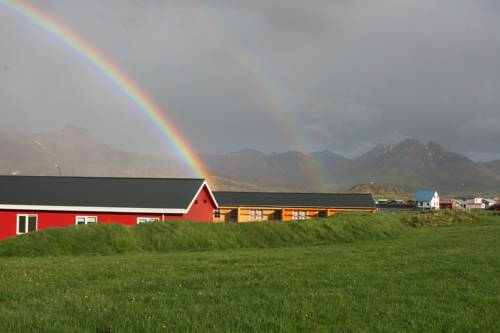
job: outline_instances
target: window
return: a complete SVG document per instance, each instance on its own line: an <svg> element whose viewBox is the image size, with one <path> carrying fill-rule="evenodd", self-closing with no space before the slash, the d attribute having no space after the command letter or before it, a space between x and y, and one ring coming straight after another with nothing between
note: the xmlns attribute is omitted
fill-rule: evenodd
<svg viewBox="0 0 500 333"><path fill-rule="evenodd" d="M306 216L306 211L292 211L292 220L305 220L307 215Z"/></svg>
<svg viewBox="0 0 500 333"><path fill-rule="evenodd" d="M262 220L263 218L263 211L261 210L250 210L249 212L249 216L250 220Z"/></svg>
<svg viewBox="0 0 500 333"><path fill-rule="evenodd" d="M158 218L152 218L140 217L138 218L137 219L137 224L145 223L158 222L159 222L160 219Z"/></svg>
<svg viewBox="0 0 500 333"><path fill-rule="evenodd" d="M221 217L221 213L220 209L216 209L215 211L214 209L213 216L216 219L220 219Z"/></svg>
<svg viewBox="0 0 500 333"><path fill-rule="evenodd" d="M37 215L18 215L17 218L17 233L18 235L23 234L37 230L37 219L38 221Z"/></svg>
<svg viewBox="0 0 500 333"><path fill-rule="evenodd" d="M97 223L97 217L95 216L77 216L76 219L76 224L78 225L82 225L94 223Z"/></svg>

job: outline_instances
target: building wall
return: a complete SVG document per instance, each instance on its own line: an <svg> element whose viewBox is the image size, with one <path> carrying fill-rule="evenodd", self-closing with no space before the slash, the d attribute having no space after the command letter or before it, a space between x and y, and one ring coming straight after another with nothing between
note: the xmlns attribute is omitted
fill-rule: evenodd
<svg viewBox="0 0 500 333"><path fill-rule="evenodd" d="M269 221L278 219L281 213L281 209L276 208L264 207L240 207L238 210L238 215L237 222L246 222L265 221ZM259 210L263 212L263 218L259 220L253 219L251 217L251 211L259 211Z"/></svg>
<svg viewBox="0 0 500 333"><path fill-rule="evenodd" d="M461 206L459 201L454 199L450 201L444 201L446 202L440 201L440 209L456 210L460 210L464 207Z"/></svg>
<svg viewBox="0 0 500 333"><path fill-rule="evenodd" d="M0 240L17 235L17 216L20 214L33 215L37 215L37 230L55 227L66 227L76 225L76 216L97 216L97 223L118 223L126 225L136 225L138 217L157 218L161 220L172 220L177 219L190 220L200 222L213 222L213 211L216 207L210 196L207 188L204 188L199 194L188 212L184 215L178 214L159 214L115 213L82 212L50 211L22 211L6 210L0 211Z"/></svg>
<svg viewBox="0 0 500 333"><path fill-rule="evenodd" d="M486 209L486 205L483 203L475 204L477 203L466 203L465 205L465 209L469 210L478 209Z"/></svg>
<svg viewBox="0 0 500 333"><path fill-rule="evenodd" d="M220 215L217 219L214 215L214 222L236 222L237 220L236 213L237 215L237 208L229 207L219 207L218 212L219 210Z"/></svg>
<svg viewBox="0 0 500 333"><path fill-rule="evenodd" d="M199 222L214 222L213 213L216 206L212 199L208 189L205 185L198 195L190 209L185 215L180 218L184 219Z"/></svg>
<svg viewBox="0 0 500 333"><path fill-rule="evenodd" d="M438 194L437 191L434 195L434 196L431 202L431 208L434 209L439 209L440 207L440 199Z"/></svg>
<svg viewBox="0 0 500 333"><path fill-rule="evenodd" d="M249 222L267 221L274 220L290 221L294 220L293 215L293 211L300 211L305 212L305 219L320 217L328 217L332 216L338 212L345 211L356 211L373 213L376 212L376 208L370 209L361 209L323 208L304 208L296 207L298 208L275 207L249 207L223 206L219 208L220 214L220 218L213 220L216 222L238 222L242 223ZM251 219L251 210L262 210L262 219Z"/></svg>

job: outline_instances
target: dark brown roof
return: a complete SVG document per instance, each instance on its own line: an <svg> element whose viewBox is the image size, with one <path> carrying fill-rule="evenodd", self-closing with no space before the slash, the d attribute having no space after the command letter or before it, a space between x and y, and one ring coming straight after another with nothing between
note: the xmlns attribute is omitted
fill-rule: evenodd
<svg viewBox="0 0 500 333"><path fill-rule="evenodd" d="M146 178L83 177L53 177L31 176L0 176L0 205L15 205L97 207L113 207L122 208L126 207L141 208L153 208L186 209L194 198L204 181L203 179Z"/></svg>
<svg viewBox="0 0 500 333"><path fill-rule="evenodd" d="M297 207L340 208L375 208L375 202L370 194L334 193L306 193L262 192L220 192L215 191L214 195L219 205L224 206L253 206L268 207L272 206L277 207Z"/></svg>

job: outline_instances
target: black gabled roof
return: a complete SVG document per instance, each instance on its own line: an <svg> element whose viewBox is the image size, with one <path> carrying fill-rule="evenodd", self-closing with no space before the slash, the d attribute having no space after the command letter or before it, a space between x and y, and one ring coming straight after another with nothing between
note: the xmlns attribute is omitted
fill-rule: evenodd
<svg viewBox="0 0 500 333"><path fill-rule="evenodd" d="M213 193L219 205L224 206L235 206L284 207L297 207L338 208L377 208L371 194L332 193L295 193L273 192L216 192Z"/></svg>
<svg viewBox="0 0 500 333"><path fill-rule="evenodd" d="M21 205L54 206L98 207L139 208L187 209L203 183L205 179L139 178L93 177L57 177L35 176L0 176L0 205Z"/></svg>
<svg viewBox="0 0 500 333"><path fill-rule="evenodd" d="M382 203L376 204L376 207L379 208L391 208L408 209L412 209L417 208L417 205L414 203L403 203L393 202L389 202L387 203Z"/></svg>

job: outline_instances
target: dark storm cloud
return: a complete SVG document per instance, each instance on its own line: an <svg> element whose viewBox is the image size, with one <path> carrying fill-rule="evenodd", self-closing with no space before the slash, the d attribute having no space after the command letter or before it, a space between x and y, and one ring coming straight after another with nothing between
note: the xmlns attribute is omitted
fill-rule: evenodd
<svg viewBox="0 0 500 333"><path fill-rule="evenodd" d="M305 147L332 150L354 155L377 143L391 143L406 137L437 141L451 149L472 155L499 154L500 129L500 24L497 15L500 5L498 1L432 0L330 1L117 1L47 1L31 2L48 12L94 45L128 73L162 108L198 150L207 152L232 150L246 147L270 150L294 149L304 135L308 141ZM71 124L87 127L100 138L116 146L147 152L161 153L164 149L159 136L130 102L95 70L51 37L0 7L0 97L1 127L27 131L48 131Z"/></svg>

